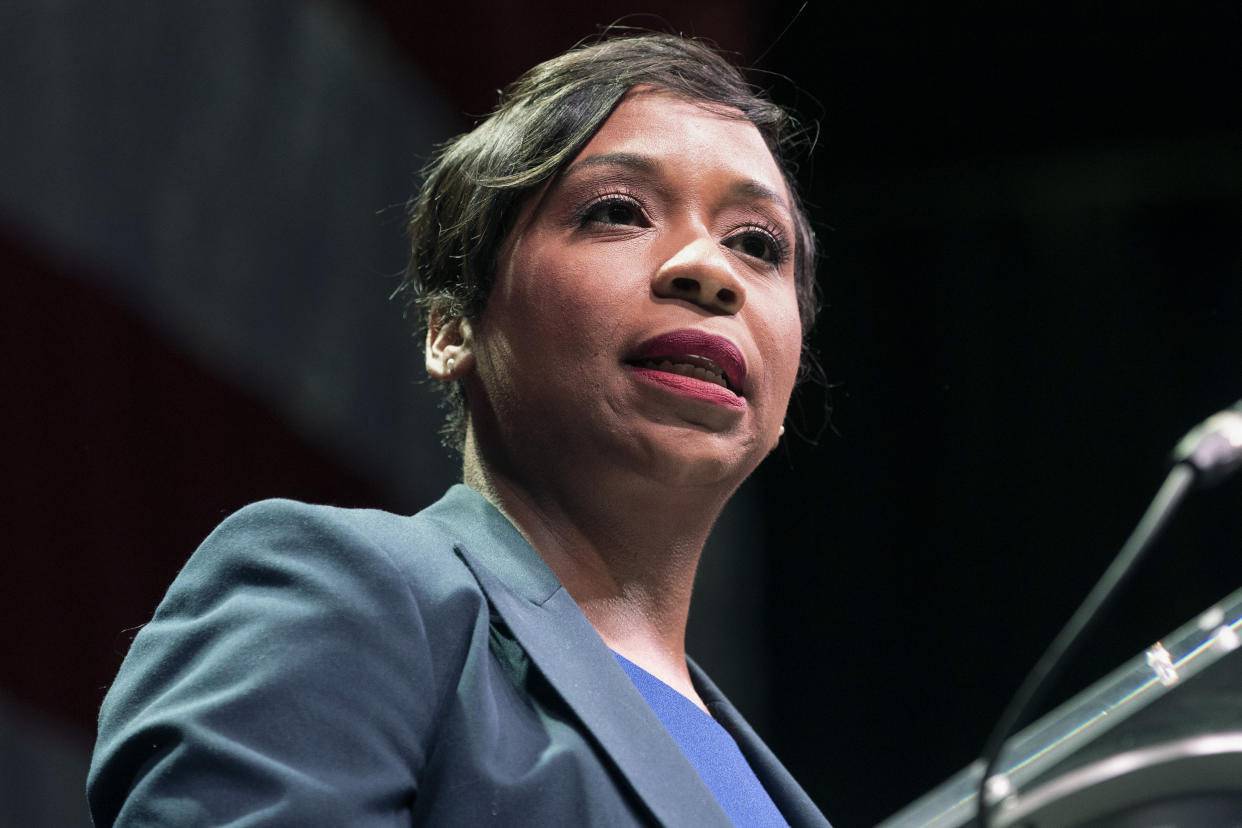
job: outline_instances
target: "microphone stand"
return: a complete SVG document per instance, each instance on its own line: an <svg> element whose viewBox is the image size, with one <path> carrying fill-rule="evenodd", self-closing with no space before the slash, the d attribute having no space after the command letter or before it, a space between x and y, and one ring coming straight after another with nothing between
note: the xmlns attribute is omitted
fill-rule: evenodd
<svg viewBox="0 0 1242 828"><path fill-rule="evenodd" d="M1116 557L1026 677L1002 714L986 743L982 754L983 770L976 793L976 825L980 828L990 828L993 808L1014 792L1006 773L994 774L1005 743L1021 721L1040 700L1087 632L1099 618L1144 555L1160 536L1186 495L1196 486L1215 485L1242 465L1242 401L1232 408L1214 415L1187 434L1173 452L1174 465L1141 520Z"/></svg>

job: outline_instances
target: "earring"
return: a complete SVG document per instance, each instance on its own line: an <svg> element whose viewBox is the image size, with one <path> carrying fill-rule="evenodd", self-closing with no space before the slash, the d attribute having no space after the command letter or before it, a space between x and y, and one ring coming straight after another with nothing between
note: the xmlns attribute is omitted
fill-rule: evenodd
<svg viewBox="0 0 1242 828"><path fill-rule="evenodd" d="M785 426L781 425L779 429L779 431L778 436L782 437L785 433Z"/></svg>
<svg viewBox="0 0 1242 828"><path fill-rule="evenodd" d="M455 362L453 357L448 357L446 364L446 373L450 378L453 373Z"/></svg>

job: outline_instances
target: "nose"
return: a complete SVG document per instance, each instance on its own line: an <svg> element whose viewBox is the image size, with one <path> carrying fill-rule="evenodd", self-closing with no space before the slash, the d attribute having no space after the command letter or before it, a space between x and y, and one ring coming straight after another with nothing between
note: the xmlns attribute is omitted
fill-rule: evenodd
<svg viewBox="0 0 1242 828"><path fill-rule="evenodd" d="M727 258L713 239L706 237L698 237L681 247L659 267L654 277L653 290L657 296L688 301L716 314L737 314L745 303L745 290Z"/></svg>

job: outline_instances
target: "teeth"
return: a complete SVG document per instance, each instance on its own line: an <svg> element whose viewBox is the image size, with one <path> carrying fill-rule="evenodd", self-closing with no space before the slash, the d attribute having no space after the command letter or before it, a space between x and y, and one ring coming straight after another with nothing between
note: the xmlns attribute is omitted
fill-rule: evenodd
<svg viewBox="0 0 1242 828"><path fill-rule="evenodd" d="M728 387L725 378L719 373L697 365L666 360L652 360L643 360L643 366L664 372L672 373L689 377L712 383L724 387Z"/></svg>

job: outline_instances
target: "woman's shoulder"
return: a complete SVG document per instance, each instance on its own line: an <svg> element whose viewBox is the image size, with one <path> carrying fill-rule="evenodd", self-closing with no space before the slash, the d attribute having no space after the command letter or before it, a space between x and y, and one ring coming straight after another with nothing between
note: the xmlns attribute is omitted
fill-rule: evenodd
<svg viewBox="0 0 1242 828"><path fill-rule="evenodd" d="M290 500L267 500L247 506L225 519L189 558L148 624L139 631L101 710L99 736L88 786L98 824L108 824L127 806L160 814L151 824L196 823L187 810L204 800L206 790L227 791L211 803L222 812L252 813L268 806L266 791L303 789L305 796L288 798L281 821L290 824L362 824L360 814L344 809L366 804L334 797L321 813L325 779L345 790L383 784L395 792L413 790L416 771L423 765L441 700L450 696L466 654L487 628L487 606L477 584L454 553L450 523L378 511L313 505ZM231 768L245 768L252 785L221 781Z"/></svg>
<svg viewBox="0 0 1242 828"><path fill-rule="evenodd" d="M276 498L251 503L228 516L210 533L188 561L178 580L240 576L254 576L256 570L281 568L304 576L316 569L335 572L335 577L351 580L377 578L387 583L396 580L412 590L422 592L475 582L454 551L460 540L452 508L444 508L444 500L409 516L378 509L312 504L290 499Z"/></svg>
<svg viewBox="0 0 1242 828"><path fill-rule="evenodd" d="M219 539L244 535L256 541L268 541L295 536L306 542L341 542L399 544L446 535L444 523L429 518L431 508L408 515L372 508L361 508L309 503L287 498L270 498L251 503L230 514L215 528L205 542L205 546Z"/></svg>

